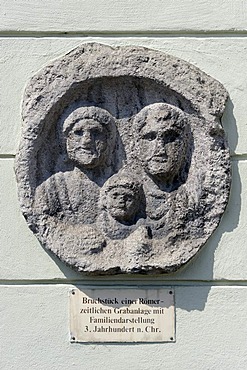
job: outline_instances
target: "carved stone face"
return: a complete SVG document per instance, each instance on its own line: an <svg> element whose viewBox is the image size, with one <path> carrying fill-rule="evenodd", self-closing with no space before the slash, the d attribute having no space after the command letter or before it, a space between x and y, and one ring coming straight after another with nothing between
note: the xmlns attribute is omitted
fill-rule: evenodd
<svg viewBox="0 0 247 370"><path fill-rule="evenodd" d="M110 150L115 140L115 134L114 119L108 112L103 109L95 107L80 107L71 112L64 121L63 124L63 134L66 140L66 148L69 159L78 165L85 168L94 168L103 165L110 153Z"/></svg>
<svg viewBox="0 0 247 370"><path fill-rule="evenodd" d="M134 219L140 207L140 190L138 186L132 182L130 178L123 177L115 175L107 181L105 185L104 190L104 206L109 214L115 219L120 222L133 222Z"/></svg>
<svg viewBox="0 0 247 370"><path fill-rule="evenodd" d="M86 118L82 119L76 120L76 122L68 134L66 144L68 156L71 160L83 167L89 168L93 168L99 166L104 162L106 154L107 148L107 132L106 127L94 119L87 119Z"/></svg>
<svg viewBox="0 0 247 370"><path fill-rule="evenodd" d="M185 160L187 150L188 140L185 131L185 123L180 119L178 124L177 120L164 110L155 108L152 112L151 108L145 119L145 123L139 132L138 145L139 150L138 153L139 158L146 172L162 181L171 183L178 174Z"/></svg>
<svg viewBox="0 0 247 370"><path fill-rule="evenodd" d="M139 208L138 201L139 203L139 194L132 189L121 186L117 186L110 189L107 194L107 208L112 217L119 221L131 221Z"/></svg>

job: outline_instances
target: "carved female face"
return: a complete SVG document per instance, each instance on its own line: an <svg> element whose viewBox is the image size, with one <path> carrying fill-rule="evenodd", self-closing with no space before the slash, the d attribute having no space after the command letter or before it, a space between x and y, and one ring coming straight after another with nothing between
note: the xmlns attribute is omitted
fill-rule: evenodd
<svg viewBox="0 0 247 370"><path fill-rule="evenodd" d="M100 123L94 119L87 119L78 119L69 132L67 138L66 144L68 156L73 162L75 162L81 166L89 168L93 168L99 166L104 162L107 149L107 129Z"/></svg>
<svg viewBox="0 0 247 370"><path fill-rule="evenodd" d="M167 118L167 111L165 115L163 110L157 111L152 112L150 111L142 128L139 132L138 145L139 150L138 155L146 172L162 181L171 183L178 174L185 160L188 145L185 131L185 127L181 119L178 125L175 118Z"/></svg>

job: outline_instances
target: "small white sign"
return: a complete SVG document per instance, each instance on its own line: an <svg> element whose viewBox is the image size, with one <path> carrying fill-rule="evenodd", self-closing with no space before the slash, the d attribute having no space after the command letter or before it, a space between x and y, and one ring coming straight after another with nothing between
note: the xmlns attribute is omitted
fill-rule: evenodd
<svg viewBox="0 0 247 370"><path fill-rule="evenodd" d="M129 289L123 288L105 289L81 289L75 288L70 291L70 333L72 342L168 342L175 341L175 325L174 290L161 288L153 289Z"/></svg>

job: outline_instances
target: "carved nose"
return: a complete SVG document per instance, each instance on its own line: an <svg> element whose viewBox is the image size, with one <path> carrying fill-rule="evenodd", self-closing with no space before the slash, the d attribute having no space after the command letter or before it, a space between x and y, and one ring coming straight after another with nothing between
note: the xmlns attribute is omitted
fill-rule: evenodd
<svg viewBox="0 0 247 370"><path fill-rule="evenodd" d="M165 147L165 138L162 136L160 136L156 138L156 149L158 149L158 150L163 152L164 153L166 152Z"/></svg>
<svg viewBox="0 0 247 370"><path fill-rule="evenodd" d="M85 133L84 131L84 133L81 140L83 140L81 141L85 144L89 143L87 144L91 143L92 140L91 133L86 131Z"/></svg>
<svg viewBox="0 0 247 370"><path fill-rule="evenodd" d="M125 202L126 200L124 196L119 196L118 199L118 205L123 206L125 205Z"/></svg>

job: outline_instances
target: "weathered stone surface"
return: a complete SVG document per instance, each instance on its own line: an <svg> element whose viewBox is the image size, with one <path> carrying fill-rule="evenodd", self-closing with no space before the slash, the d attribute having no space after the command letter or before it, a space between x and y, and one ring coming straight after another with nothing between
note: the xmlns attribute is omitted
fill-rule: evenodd
<svg viewBox="0 0 247 370"><path fill-rule="evenodd" d="M23 129L20 147L16 162L16 172L22 211L30 227L43 245L54 253L63 261L77 270L88 273L173 272L190 260L203 245L217 226L227 203L230 184L230 172L229 155L220 121L228 94L220 83L188 63L160 52L138 47L122 47L114 48L98 44L84 44L37 73L27 85L23 103Z"/></svg>

